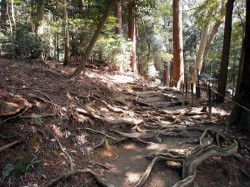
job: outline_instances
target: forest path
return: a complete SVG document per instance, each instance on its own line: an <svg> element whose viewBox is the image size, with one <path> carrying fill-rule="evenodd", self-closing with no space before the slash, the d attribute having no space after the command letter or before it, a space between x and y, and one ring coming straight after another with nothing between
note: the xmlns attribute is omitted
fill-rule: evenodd
<svg viewBox="0 0 250 187"><path fill-rule="evenodd" d="M2 174L0 186L45 186L54 181L53 186L106 186L101 181L105 179L107 186L124 187L136 186L141 178L145 179L137 186L165 186L172 186L182 178L182 166L177 162L169 162L170 157L156 154L167 153L173 156L187 154L192 152L198 155L196 151L207 147L199 140L206 128L216 129L217 133L212 130L204 134L209 145L216 145L216 139L223 143L224 149L233 144L230 136L227 142L220 132L225 130L225 126L218 125L217 121L224 118L228 113L227 104L217 107L213 107L213 122L208 121L207 109L203 105L191 106L190 102L183 105L184 100L179 92L173 89L158 86L156 82L144 81L130 72L120 73L94 69L88 69L85 76L81 76L75 81L68 79L68 75L74 71L74 66L64 67L60 62L49 62L43 63L31 60L18 60L0 59L0 116L1 131L0 136L0 167ZM241 143L241 147L238 152L226 157L215 156L203 161L197 169L195 180L195 184L202 187L219 186L250 186L249 137L230 129L229 133L235 135ZM151 172L144 173L152 165ZM209 137L215 137L211 144ZM63 181L66 175L68 179ZM155 164L151 162L155 159Z"/></svg>
<svg viewBox="0 0 250 187"><path fill-rule="evenodd" d="M181 94L177 90L157 87L149 87L133 86L129 85L129 89L122 92L122 94L115 98L115 102L126 104L128 110L135 114L132 116L143 120L143 123L131 124L125 128L120 128L123 132L116 130L117 134L126 136L129 136L129 140L125 142L117 144L106 145L98 150L92 159L105 165L110 169L102 176L112 185L117 186L131 187L136 186L142 175L147 168L150 162L147 156L153 153L166 152L175 152L188 155L198 143L203 130L209 127L213 127L218 130L224 128L208 121L208 112L202 106L196 107L184 106L184 101L181 97ZM181 166L177 163L170 163L170 166L165 162L159 162L155 167L147 182L142 186L149 187L153 186L162 187L172 186L181 180ZM213 121L221 117L222 112L218 111L213 114ZM222 174L221 181L222 186L228 186L228 181ZM199 181L199 177L195 186L204 186L204 183L209 183L209 181ZM139 133L142 137L138 138L135 133ZM155 134L149 137L148 134ZM131 137L128 135L133 135L136 137Z"/></svg>

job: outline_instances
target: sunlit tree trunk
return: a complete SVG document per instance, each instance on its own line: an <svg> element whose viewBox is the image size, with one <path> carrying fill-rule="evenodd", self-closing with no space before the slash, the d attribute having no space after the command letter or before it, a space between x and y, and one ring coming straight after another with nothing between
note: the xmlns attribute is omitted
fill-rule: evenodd
<svg viewBox="0 0 250 187"><path fill-rule="evenodd" d="M135 72L136 70L136 41L137 43L136 36L136 25L135 12L135 8L134 3L133 1L129 3L129 12L128 29L128 36L133 43L132 50L131 61L130 65L132 72Z"/></svg>
<svg viewBox="0 0 250 187"><path fill-rule="evenodd" d="M121 35L123 34L122 25L122 11L121 2L119 1L120 2L116 2L115 7L115 15L117 19L116 34Z"/></svg>
<svg viewBox="0 0 250 187"><path fill-rule="evenodd" d="M226 7L226 14L225 21L224 34L223 47L221 59L220 72L219 77L218 88L218 92L221 94L217 94L216 101L221 103L224 102L224 98L226 90L227 81L228 69L229 60L230 50L231 37L232 25L232 19L234 0L228 0Z"/></svg>
<svg viewBox="0 0 250 187"><path fill-rule="evenodd" d="M122 23L122 11L121 2L119 1L115 3L115 15L117 19L116 23L117 25L116 24L116 29L115 31L117 35L121 35L123 34ZM122 72L123 70L123 64L118 62L119 66L119 71Z"/></svg>
<svg viewBox="0 0 250 187"><path fill-rule="evenodd" d="M15 58L16 55L15 50L15 38L16 26L15 13L14 4L14 0L11 0L10 3L10 8L8 2L6 2L7 13L9 25L10 30L11 40L12 46L11 44L12 52L12 58Z"/></svg>
<svg viewBox="0 0 250 187"><path fill-rule="evenodd" d="M210 48L213 42L214 38L215 38L217 33L218 33L218 29L219 27L222 23L221 19L220 21L219 19L214 25L211 30L208 39L205 49L203 57L203 62L205 61L208 54Z"/></svg>
<svg viewBox="0 0 250 187"><path fill-rule="evenodd" d="M73 78L77 77L82 71L85 71L85 68L87 61L88 60L92 50L102 30L105 24L109 14L109 12L114 2L114 0L108 0L103 13L102 18L101 18L96 30L89 43L85 52L81 57L79 66L75 70L71 76Z"/></svg>
<svg viewBox="0 0 250 187"><path fill-rule="evenodd" d="M183 43L182 24L182 0L173 0L173 86L177 86L177 88L180 88L180 83L183 83L184 81L184 70L183 51Z"/></svg>
<svg viewBox="0 0 250 187"><path fill-rule="evenodd" d="M236 87L238 88L237 94L235 96L235 101L241 105L242 106L236 105L235 106L229 118L229 124L236 125L240 128L239 129L249 133L250 135L250 99L249 95L250 91L250 52L246 52L250 50L250 1L246 0L246 26L245 31L244 48L245 54L244 52L243 68L242 68L240 73L242 76L238 77L241 79L237 82L240 84Z"/></svg>
<svg viewBox="0 0 250 187"><path fill-rule="evenodd" d="M194 66L194 70L192 78L192 82L195 84L197 83L198 79L198 75L200 74L203 62L204 56L205 51L207 43L209 37L210 25L208 24L206 25L205 25L202 31L201 35L201 39L198 52L196 58L195 64Z"/></svg>
<svg viewBox="0 0 250 187"><path fill-rule="evenodd" d="M70 63L70 41L69 36L68 19L67 2L67 0L63 0L63 12L64 28L65 41L64 46L64 65L69 65Z"/></svg>

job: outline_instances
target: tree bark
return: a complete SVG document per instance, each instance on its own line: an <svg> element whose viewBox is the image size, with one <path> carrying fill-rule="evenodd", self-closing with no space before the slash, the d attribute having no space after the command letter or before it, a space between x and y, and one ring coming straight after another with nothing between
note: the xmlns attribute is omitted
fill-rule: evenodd
<svg viewBox="0 0 250 187"><path fill-rule="evenodd" d="M200 74L203 62L204 54L206 48L209 35L210 27L210 25L208 24L206 24L203 29L202 31L200 44L195 63L194 70L193 74L192 79L193 84L196 84L198 80L198 75Z"/></svg>
<svg viewBox="0 0 250 187"><path fill-rule="evenodd" d="M11 6L9 9L9 4L7 0L6 4L7 12L6 11L8 18L10 31L11 41L12 58L15 58L16 57L15 46L15 42L14 44L16 37L16 26L15 13L14 4L14 0L11 0L10 2L10 6Z"/></svg>
<svg viewBox="0 0 250 187"><path fill-rule="evenodd" d="M182 24L182 0L173 0L173 86L177 86L178 89L180 85L180 83L184 83L184 70L183 51L183 43Z"/></svg>
<svg viewBox="0 0 250 187"><path fill-rule="evenodd" d="M216 101L220 103L223 103L226 90L227 81L228 69L229 60L230 50L231 37L232 25L232 19L234 0L228 0L226 7L225 25L224 30L224 34L223 47L221 59L220 72L219 76L218 89L219 94L217 94Z"/></svg>
<svg viewBox="0 0 250 187"><path fill-rule="evenodd" d="M250 50L250 1L246 0L246 26L245 30L244 49L245 53L244 54L244 58L242 72L240 72L242 75L241 80L240 78L237 94L235 97L235 101L241 105L242 106L236 105L234 108L229 118L229 124L238 125L239 129L249 133L250 135L250 99L249 95L250 91L250 53L245 52Z"/></svg>
<svg viewBox="0 0 250 187"><path fill-rule="evenodd" d="M218 33L218 29L222 22L221 20L218 20L214 25L211 30L207 43L205 49L203 57L203 62L204 62L208 54L210 48L217 33Z"/></svg>
<svg viewBox="0 0 250 187"><path fill-rule="evenodd" d="M79 66L77 67L71 76L73 78L77 77L85 68L87 61L94 46L105 24L109 14L109 12L114 2L114 0L108 0L108 2L107 3L101 19L97 27L97 29L92 37L88 46L85 52L81 57Z"/></svg>
<svg viewBox="0 0 250 187"><path fill-rule="evenodd" d="M35 24L35 29L36 33L38 36L43 35L44 31L44 14L45 4L45 0L36 0L37 9L36 13Z"/></svg>
<svg viewBox="0 0 250 187"><path fill-rule="evenodd" d="M137 43L136 36L136 27L135 12L135 8L133 0L131 3L130 1L129 8L129 12L128 29L128 36L133 43L132 50L131 61L130 65L132 72L135 72L136 70L136 41Z"/></svg>
<svg viewBox="0 0 250 187"><path fill-rule="evenodd" d="M122 25L122 11L121 2L116 2L115 7L115 15L117 19L116 34L121 35L123 34Z"/></svg>
<svg viewBox="0 0 250 187"><path fill-rule="evenodd" d="M7 12L8 12L7 8L7 4L6 0L2 0L0 4L1 4L1 10L0 8L1 12L0 14L1 16L1 24L0 22L2 30L5 35L7 32L7 28L6 30L7 26L7 18L8 20Z"/></svg>
<svg viewBox="0 0 250 187"><path fill-rule="evenodd" d="M68 17L67 4L67 0L63 0L63 11L64 27L65 40L64 47L64 65L69 65L70 63L70 45L69 36L68 21Z"/></svg>

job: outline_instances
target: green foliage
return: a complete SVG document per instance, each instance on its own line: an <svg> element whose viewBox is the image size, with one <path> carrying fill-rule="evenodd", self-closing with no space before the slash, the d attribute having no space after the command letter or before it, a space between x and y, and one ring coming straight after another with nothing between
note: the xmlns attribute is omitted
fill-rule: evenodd
<svg viewBox="0 0 250 187"><path fill-rule="evenodd" d="M224 18L225 12L225 8L226 0L204 0L206 1L201 1L197 9L194 11L193 16L195 16L195 17L197 21L197 27L200 28L204 27L204 25L210 24L212 21L221 20Z"/></svg>
<svg viewBox="0 0 250 187"><path fill-rule="evenodd" d="M46 119L45 117L38 115L32 114L31 121L31 123L37 125L41 125L45 123Z"/></svg>
<svg viewBox="0 0 250 187"><path fill-rule="evenodd" d="M12 164L7 164L4 168L2 172L2 180L4 180L12 174L16 177L18 177L25 174L29 169L31 167L35 168L34 167L35 164L40 162L40 161L37 156L37 155L32 154L33 157L31 161L22 161L14 165Z"/></svg>
<svg viewBox="0 0 250 187"><path fill-rule="evenodd" d="M14 168L14 165L10 164L7 164L4 168L2 172L2 180L5 180L5 178L9 177Z"/></svg>
<svg viewBox="0 0 250 187"><path fill-rule="evenodd" d="M26 58L39 58L43 50L44 44L42 41L42 39L36 36L34 32L29 31L26 26L21 26L17 28L16 34L16 38L14 43L15 45L15 49L17 57Z"/></svg>
<svg viewBox="0 0 250 187"><path fill-rule="evenodd" d="M140 58L140 62L143 66L143 73L148 75L152 74L154 67L158 70L163 70L163 62L170 62L172 57L170 50L172 48L172 44L168 42L172 35L172 28L171 21L172 9L171 5L161 1L155 1L155 8L150 10L149 14L139 18L139 23L138 21L139 27L138 54Z"/></svg>
<svg viewBox="0 0 250 187"><path fill-rule="evenodd" d="M122 36L116 35L102 35L98 40L93 50L94 56L94 58L103 61L109 62L112 67L114 65L118 67L123 66L124 68L128 68L130 61L131 52L132 48L132 42Z"/></svg>

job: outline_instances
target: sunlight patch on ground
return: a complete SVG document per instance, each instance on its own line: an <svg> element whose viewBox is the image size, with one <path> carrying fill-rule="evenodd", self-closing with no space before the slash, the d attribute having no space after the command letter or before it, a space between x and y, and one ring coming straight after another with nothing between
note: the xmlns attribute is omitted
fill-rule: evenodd
<svg viewBox="0 0 250 187"><path fill-rule="evenodd" d="M168 145L166 144L161 144L153 143L155 144L150 144L149 147L148 145L146 149L151 150L155 150L160 151L164 150L169 149Z"/></svg>
<svg viewBox="0 0 250 187"><path fill-rule="evenodd" d="M139 148L134 144L128 144L123 147L126 149L135 150Z"/></svg>
<svg viewBox="0 0 250 187"><path fill-rule="evenodd" d="M88 72L86 75L90 78L97 78L106 83L110 82L117 83L131 83L135 81L136 77L133 75L128 75L130 74L126 75L118 74L113 75L109 74L105 73L107 74L98 74L94 72Z"/></svg>
<svg viewBox="0 0 250 187"><path fill-rule="evenodd" d="M128 172L125 174L127 178L130 183L135 183L139 181L141 174L140 173Z"/></svg>

